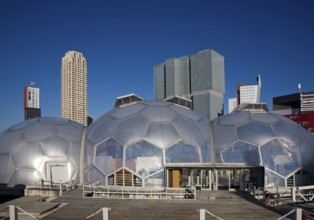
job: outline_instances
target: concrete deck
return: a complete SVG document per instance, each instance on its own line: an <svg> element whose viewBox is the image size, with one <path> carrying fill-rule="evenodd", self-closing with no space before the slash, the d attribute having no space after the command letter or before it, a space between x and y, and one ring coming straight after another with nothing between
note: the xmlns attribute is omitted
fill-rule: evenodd
<svg viewBox="0 0 314 220"><path fill-rule="evenodd" d="M187 220L200 219L196 209L202 208L206 209L215 215L223 219L240 219L245 220L252 219L256 220L261 219L276 219L282 215L275 210L260 203L248 198L243 194L235 192L223 191L197 191L197 200L150 200L118 199L82 198L82 187L78 188L50 201L45 201L47 198L35 196L33 197L24 197L1 204L0 205L0 211L4 209L10 204L15 204L27 211L33 213L37 217L44 220L81 220L94 213L98 210L104 207L110 208L114 211L109 212L109 220L116 220L126 219L133 220L158 220L162 219L181 220L185 219ZM88 219L94 220L103 219L100 213ZM215 219L206 213L206 220Z"/></svg>

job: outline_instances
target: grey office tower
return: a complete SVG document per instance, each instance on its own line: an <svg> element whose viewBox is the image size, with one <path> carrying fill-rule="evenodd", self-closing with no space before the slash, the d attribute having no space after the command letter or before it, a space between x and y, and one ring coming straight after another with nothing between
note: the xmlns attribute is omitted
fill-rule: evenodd
<svg viewBox="0 0 314 220"><path fill-rule="evenodd" d="M211 49L208 49L191 55L178 58L172 58L168 59L163 63L154 66L154 95L156 100L163 100L173 96L177 96L191 99L192 103L192 109L195 111L200 113L205 116L208 120L212 120L223 114L223 103L225 90L224 57L217 52Z"/></svg>

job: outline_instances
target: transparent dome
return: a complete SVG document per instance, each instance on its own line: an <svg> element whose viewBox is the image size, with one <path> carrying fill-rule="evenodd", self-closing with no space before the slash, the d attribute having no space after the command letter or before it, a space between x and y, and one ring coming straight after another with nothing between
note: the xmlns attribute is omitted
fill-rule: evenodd
<svg viewBox="0 0 314 220"><path fill-rule="evenodd" d="M211 162L208 122L204 117L184 107L167 102L155 101L143 101L121 107L117 107L107 113L94 122L88 129L85 151L85 182L99 181L103 184L110 185L137 186L163 186L163 167L165 163L179 163L183 164L198 163L206 163Z"/></svg>
<svg viewBox="0 0 314 220"><path fill-rule="evenodd" d="M314 151L313 138L309 132L291 120L283 116L265 111L238 111L216 119L212 122L214 131L215 155L216 162L220 162L226 165L230 163L238 164L238 166L261 166L265 167L265 187L270 186L288 186L289 177L303 170L312 175L314 174L313 167L314 163L312 157Z"/></svg>
<svg viewBox="0 0 314 220"><path fill-rule="evenodd" d="M38 186L41 179L56 182L64 182L72 180L78 181L80 155L80 145L82 136L83 126L75 122L65 119L50 117L43 117L24 121L11 127L0 134L0 183L10 186L14 186L17 184L22 184L28 186Z"/></svg>

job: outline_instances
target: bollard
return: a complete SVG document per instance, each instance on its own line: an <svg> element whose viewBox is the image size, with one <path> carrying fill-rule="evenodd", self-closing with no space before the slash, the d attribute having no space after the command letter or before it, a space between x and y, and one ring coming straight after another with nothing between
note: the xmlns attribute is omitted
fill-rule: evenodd
<svg viewBox="0 0 314 220"><path fill-rule="evenodd" d="M295 218L293 219L298 220L302 220L302 209L300 208L295 208Z"/></svg>
<svg viewBox="0 0 314 220"><path fill-rule="evenodd" d="M59 194L59 196L62 196L62 183L60 179L60 181Z"/></svg>
<svg viewBox="0 0 314 220"><path fill-rule="evenodd" d="M18 213L16 208L15 205L9 205L9 208L10 220L18 220Z"/></svg>
<svg viewBox="0 0 314 220"><path fill-rule="evenodd" d="M200 219L199 217L200 220L205 220L205 216L206 212L205 214L205 209L200 209L199 212L200 213L199 215Z"/></svg>
<svg viewBox="0 0 314 220"><path fill-rule="evenodd" d="M296 203L296 189L297 188L293 187L291 189L292 203Z"/></svg>
<svg viewBox="0 0 314 220"><path fill-rule="evenodd" d="M109 220L109 214L108 216L109 208L102 208L103 216L103 220Z"/></svg>

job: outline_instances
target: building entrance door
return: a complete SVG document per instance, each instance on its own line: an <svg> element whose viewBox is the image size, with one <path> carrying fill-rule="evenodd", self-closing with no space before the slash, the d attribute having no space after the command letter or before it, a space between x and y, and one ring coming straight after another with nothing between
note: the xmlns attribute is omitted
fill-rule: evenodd
<svg viewBox="0 0 314 220"><path fill-rule="evenodd" d="M69 181L69 177L67 163L50 163L52 164L48 164L48 177L52 182L53 183L63 183Z"/></svg>
<svg viewBox="0 0 314 220"><path fill-rule="evenodd" d="M173 186L171 187L177 188L181 187L180 181L181 177L181 175L180 170L173 170L172 172L173 182L172 180Z"/></svg>

